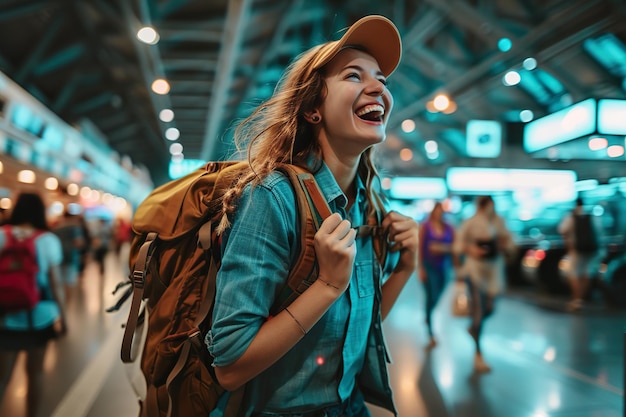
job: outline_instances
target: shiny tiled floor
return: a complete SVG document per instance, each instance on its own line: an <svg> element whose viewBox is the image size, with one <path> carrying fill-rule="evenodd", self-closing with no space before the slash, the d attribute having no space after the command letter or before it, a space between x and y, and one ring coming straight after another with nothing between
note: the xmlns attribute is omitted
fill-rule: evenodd
<svg viewBox="0 0 626 417"><path fill-rule="evenodd" d="M626 327L626 311L609 311L599 304L592 304L579 314L564 313L564 300L553 300L511 292L499 300L496 313L485 326L483 354L494 370L490 374L476 375L472 369L473 346L467 331L468 319L452 317L449 313L450 292L446 292L435 313L434 325L440 342L432 351L425 351L426 333L422 308L423 294L416 280L411 280L385 325L388 342L394 362L390 369L399 416L407 417L624 417L624 343ZM67 337L53 344L46 359L46 390L43 400L42 416L75 417L136 416L137 405L130 381L137 375L134 369L120 363L119 348L126 309L112 315L103 311L114 299L109 290L125 275L117 259L111 254L104 281L100 280L93 265L89 265L82 283L71 302ZM25 385L23 373L19 367L15 372L0 410L1 417L20 417L24 415ZM372 407L373 417L389 417L390 413Z"/></svg>

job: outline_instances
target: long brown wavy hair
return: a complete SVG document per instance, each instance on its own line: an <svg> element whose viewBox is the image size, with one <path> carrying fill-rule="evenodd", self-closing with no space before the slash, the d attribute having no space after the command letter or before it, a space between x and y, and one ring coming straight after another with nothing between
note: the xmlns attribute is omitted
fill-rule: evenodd
<svg viewBox="0 0 626 417"><path fill-rule="evenodd" d="M314 135L312 126L305 118L305 114L318 108L326 97L325 67L314 70L312 66L315 58L325 44L314 47L298 56L287 68L278 83L272 97L257 107L254 112L240 123L235 130L234 135L235 144L240 152L247 147L247 158L251 170L234 181L234 186L223 196L223 216L217 231L222 231L230 226L229 218L236 206L236 202L247 184L257 185L281 164L294 164L314 172L321 167L323 160L322 150ZM373 161L373 148L369 147L362 155L359 165L358 171L367 188L369 205L372 212L376 209L378 200L374 196L374 182L378 177L378 172Z"/></svg>

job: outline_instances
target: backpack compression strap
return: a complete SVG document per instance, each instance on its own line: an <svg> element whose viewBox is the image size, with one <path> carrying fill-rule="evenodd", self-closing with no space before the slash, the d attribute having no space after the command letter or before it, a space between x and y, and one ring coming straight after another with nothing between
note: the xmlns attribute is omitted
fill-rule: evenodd
<svg viewBox="0 0 626 417"><path fill-rule="evenodd" d="M138 321L139 313L143 296L147 266L154 251L155 246L154 244L158 235L155 233L149 233L140 248L130 277L133 287L133 294L129 313L123 336L121 352L121 358L124 363L131 363L135 361L136 357L132 357L132 345Z"/></svg>

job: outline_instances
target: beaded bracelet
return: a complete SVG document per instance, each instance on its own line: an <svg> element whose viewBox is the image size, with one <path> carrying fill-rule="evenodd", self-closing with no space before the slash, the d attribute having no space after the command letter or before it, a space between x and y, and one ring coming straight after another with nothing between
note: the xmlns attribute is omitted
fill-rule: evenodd
<svg viewBox="0 0 626 417"><path fill-rule="evenodd" d="M307 333L307 332L300 322L299 321L288 309L288 308L283 309L289 314L298 326L304 335L308 334Z"/></svg>

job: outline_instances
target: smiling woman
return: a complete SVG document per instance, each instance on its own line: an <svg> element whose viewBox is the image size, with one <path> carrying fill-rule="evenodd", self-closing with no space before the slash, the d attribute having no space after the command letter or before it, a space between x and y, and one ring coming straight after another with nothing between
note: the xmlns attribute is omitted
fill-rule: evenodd
<svg viewBox="0 0 626 417"><path fill-rule="evenodd" d="M287 68L273 96L238 126L234 136L240 147L248 146L249 175L241 177L224 201L223 244L222 268L218 273L213 323L206 339L218 381L230 391L246 385L242 415L324 415L370 416L365 400L394 411L386 370L386 357L381 324L416 266L418 226L411 218L383 210L378 177L372 158L372 146L384 140L386 124L394 102L385 81L398 65L401 55L400 36L394 24L383 16L366 16L352 25L339 40L314 47L301 55ZM286 162L298 165L312 172L333 214L322 222L315 236L317 280L283 311L267 319L276 295L285 284L298 252L299 230L293 190L287 178L275 170L278 165ZM376 257L372 235L357 236L357 230L381 229L389 237L389 256L384 260ZM377 219L378 227L358 228L369 218ZM222 415L219 409L210 416Z"/></svg>

